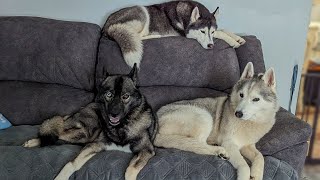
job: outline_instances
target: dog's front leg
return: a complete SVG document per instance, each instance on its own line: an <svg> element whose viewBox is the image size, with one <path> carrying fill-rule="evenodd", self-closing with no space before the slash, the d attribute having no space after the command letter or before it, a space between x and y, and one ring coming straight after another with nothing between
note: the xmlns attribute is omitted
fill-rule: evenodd
<svg viewBox="0 0 320 180"><path fill-rule="evenodd" d="M223 29L219 30L225 33L236 41L241 45L242 45L246 42L245 39L244 39L241 37L233 33Z"/></svg>
<svg viewBox="0 0 320 180"><path fill-rule="evenodd" d="M147 163L155 154L154 148L150 140L141 140L144 141L149 141L142 145L144 146L136 145L141 147L135 147L131 148L133 153L135 154L131 161L130 161L129 165L126 170L125 175L125 179L128 180L136 180L139 173L142 169Z"/></svg>
<svg viewBox="0 0 320 180"><path fill-rule="evenodd" d="M264 160L263 156L256 148L254 144L250 145L249 145L242 148L241 149L240 151L242 155L250 160L252 164L251 167L251 171L250 173L251 179L258 180L262 180L263 178L264 164Z"/></svg>
<svg viewBox="0 0 320 180"><path fill-rule="evenodd" d="M238 48L241 44L224 32L220 30L216 30L214 33L213 37L219 39L223 40L227 43L232 47L234 48Z"/></svg>
<svg viewBox="0 0 320 180"><path fill-rule="evenodd" d="M237 169L237 180L249 180L250 178L250 169L248 165L243 157L240 152L239 147L234 143L229 141L227 142L222 143L222 145L226 150L229 154L230 159L229 160L232 165Z"/></svg>
<svg viewBox="0 0 320 180"><path fill-rule="evenodd" d="M65 165L58 175L55 178L55 180L68 180L71 175L76 171L78 170L97 153L105 149L105 144L103 143L92 143L87 145L81 150L81 151L77 157L72 161L71 161Z"/></svg>

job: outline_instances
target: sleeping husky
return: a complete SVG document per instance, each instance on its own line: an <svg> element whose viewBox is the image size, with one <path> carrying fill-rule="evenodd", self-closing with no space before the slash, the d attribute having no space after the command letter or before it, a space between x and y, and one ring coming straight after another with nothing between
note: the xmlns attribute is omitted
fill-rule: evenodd
<svg viewBox="0 0 320 180"><path fill-rule="evenodd" d="M104 35L113 39L118 43L121 49L124 59L128 65L132 67L135 62L139 66L143 53L143 47L142 40L146 39L163 37L168 36L184 36L188 38L195 39L206 49L213 49L215 38L224 40L232 47L236 48L245 43L245 40L239 36L223 30L217 30L216 16L218 15L218 8L212 13L203 5L194 1L174 1L148 6L135 6L122 9L110 15L105 24L103 30Z"/></svg>
<svg viewBox="0 0 320 180"><path fill-rule="evenodd" d="M30 147L60 144L59 142L78 144L86 144L76 158L65 165L58 175L56 176L55 180L67 180L74 172L78 170L89 160L99 152L105 150L120 150L133 153L133 157L130 162L126 170L125 177L126 180L135 180L140 171L155 154L153 143L158 127L157 117L153 112L145 97L140 92L137 87L137 69L135 64L134 67L128 75L119 75L107 76L99 87L95 103L91 103L86 107L73 115L69 117L63 117L57 116L44 122L40 127L39 138L30 140L25 143L23 147Z"/></svg>
<svg viewBox="0 0 320 180"><path fill-rule="evenodd" d="M254 70L253 65L250 61L247 65L239 80L235 85L230 96L214 98L202 98L177 102L163 106L157 113L159 120L159 131L154 142L155 146L170 148L174 148L194 152L200 154L215 154L216 150L222 147L212 146L216 144L225 148L229 156L229 160L233 166L237 169L238 180L248 180L250 177L256 180L262 180L264 168L264 159L261 153L256 149L255 144L271 129L275 122L275 115L279 108L277 101L275 76L272 68L268 70L265 74L254 75ZM243 156L247 158L252 164L250 169Z"/></svg>

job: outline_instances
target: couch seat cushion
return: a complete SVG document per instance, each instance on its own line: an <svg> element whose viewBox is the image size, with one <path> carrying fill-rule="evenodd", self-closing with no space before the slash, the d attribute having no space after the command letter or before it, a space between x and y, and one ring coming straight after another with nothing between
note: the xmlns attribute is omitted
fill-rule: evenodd
<svg viewBox="0 0 320 180"><path fill-rule="evenodd" d="M75 157L82 147L71 145L52 146L41 148L27 148L21 147L21 144L28 139L36 137L38 126L16 126L0 131L0 179L49 179L53 179L64 165ZM138 176L138 179L146 179L144 180L154 179L224 179L222 180L236 179L236 171L230 163L215 156L198 155L194 153L182 151L174 149L164 149L158 148L156 151L156 156L152 158ZM98 154L86 163L80 170L73 174L72 179L124 179L125 170L132 156L131 154L118 151L105 151ZM264 179L294 180L298 179L296 171L291 166L284 162L270 156L265 157L265 175Z"/></svg>

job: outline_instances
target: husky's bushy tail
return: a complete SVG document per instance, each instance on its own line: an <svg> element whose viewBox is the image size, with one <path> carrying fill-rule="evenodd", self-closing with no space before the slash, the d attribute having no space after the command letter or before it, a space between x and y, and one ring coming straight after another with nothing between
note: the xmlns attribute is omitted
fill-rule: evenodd
<svg viewBox="0 0 320 180"><path fill-rule="evenodd" d="M142 57L143 51L142 36L134 29L128 28L128 25L122 24L114 24L116 25L111 25L108 29L108 36L115 40L118 44L122 52L125 62L131 67L133 67L136 62L137 66L139 68Z"/></svg>

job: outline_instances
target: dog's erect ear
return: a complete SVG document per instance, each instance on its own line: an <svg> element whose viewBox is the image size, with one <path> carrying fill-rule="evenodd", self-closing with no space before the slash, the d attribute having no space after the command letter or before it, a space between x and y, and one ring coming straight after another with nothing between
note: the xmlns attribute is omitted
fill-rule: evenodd
<svg viewBox="0 0 320 180"><path fill-rule="evenodd" d="M267 70L263 76L262 79L266 84L269 87L275 92L276 90L276 82L274 70L275 69L271 68Z"/></svg>
<svg viewBox="0 0 320 180"><path fill-rule="evenodd" d="M109 76L109 74L106 69L105 66L104 66L102 70L102 74L104 79L108 76Z"/></svg>
<svg viewBox="0 0 320 180"><path fill-rule="evenodd" d="M133 81L136 86L137 82L137 65L135 62L134 65L132 69L128 75Z"/></svg>
<svg viewBox="0 0 320 180"><path fill-rule="evenodd" d="M190 21L192 23L196 22L200 17L200 15L198 7L195 7L192 12L191 14Z"/></svg>
<svg viewBox="0 0 320 180"><path fill-rule="evenodd" d="M248 62L242 74L240 79L248 79L253 77L254 73L254 69L253 64L252 62Z"/></svg>
<svg viewBox="0 0 320 180"><path fill-rule="evenodd" d="M216 19L219 14L219 8L218 6L212 14Z"/></svg>

